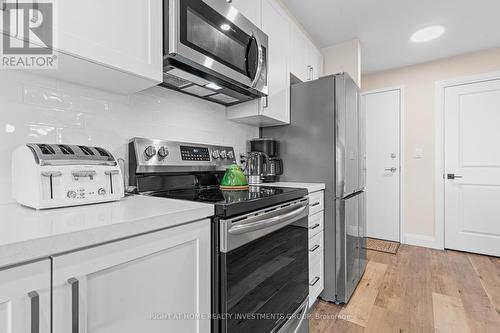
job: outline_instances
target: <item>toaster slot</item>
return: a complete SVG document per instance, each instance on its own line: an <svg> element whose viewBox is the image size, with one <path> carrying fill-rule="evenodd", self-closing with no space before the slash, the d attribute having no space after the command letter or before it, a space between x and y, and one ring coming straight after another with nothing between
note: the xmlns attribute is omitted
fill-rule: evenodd
<svg viewBox="0 0 500 333"><path fill-rule="evenodd" d="M109 183L110 193L113 194L114 194L114 189L113 185L114 179L112 178L118 177L119 173L119 171L117 170L107 170L106 169L105 174L109 179Z"/></svg>
<svg viewBox="0 0 500 333"><path fill-rule="evenodd" d="M62 176L62 172L58 171L45 171L41 173L42 178L42 185L43 195L44 199L54 199L54 178L56 178Z"/></svg>

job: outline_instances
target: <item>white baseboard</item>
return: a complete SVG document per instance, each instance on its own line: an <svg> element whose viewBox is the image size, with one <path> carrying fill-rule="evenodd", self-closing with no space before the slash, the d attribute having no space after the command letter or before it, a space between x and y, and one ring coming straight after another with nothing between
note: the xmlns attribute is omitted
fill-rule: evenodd
<svg viewBox="0 0 500 333"><path fill-rule="evenodd" d="M442 248L436 241L436 238L431 236L415 234L405 233L404 240L404 244L417 246L436 249L443 250L443 246Z"/></svg>

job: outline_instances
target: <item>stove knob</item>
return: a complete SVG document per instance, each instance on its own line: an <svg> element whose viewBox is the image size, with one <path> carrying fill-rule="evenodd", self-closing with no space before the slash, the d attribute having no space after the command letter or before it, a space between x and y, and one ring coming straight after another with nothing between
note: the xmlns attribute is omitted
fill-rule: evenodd
<svg viewBox="0 0 500 333"><path fill-rule="evenodd" d="M229 159L233 159L234 158L234 154L233 151L229 151L227 154L227 156Z"/></svg>
<svg viewBox="0 0 500 333"><path fill-rule="evenodd" d="M76 198L77 194L76 191L71 190L67 192L67 197L71 199L72 199Z"/></svg>
<svg viewBox="0 0 500 333"><path fill-rule="evenodd" d="M226 159L227 157L227 153L224 149L223 151L221 151L220 155L222 159Z"/></svg>
<svg viewBox="0 0 500 333"><path fill-rule="evenodd" d="M169 152L167 147L163 146L161 147L160 147L158 151L158 156L161 158L159 159L163 159L169 155Z"/></svg>
<svg viewBox="0 0 500 333"><path fill-rule="evenodd" d="M219 159L220 157L220 155L219 150L214 150L212 153L212 157L215 159Z"/></svg>
<svg viewBox="0 0 500 333"><path fill-rule="evenodd" d="M154 146L149 146L145 149L144 153L146 157L147 161L156 155L156 150Z"/></svg>
<svg viewBox="0 0 500 333"><path fill-rule="evenodd" d="M99 188L98 191L98 195L101 195L102 196L106 194L106 190L103 188Z"/></svg>

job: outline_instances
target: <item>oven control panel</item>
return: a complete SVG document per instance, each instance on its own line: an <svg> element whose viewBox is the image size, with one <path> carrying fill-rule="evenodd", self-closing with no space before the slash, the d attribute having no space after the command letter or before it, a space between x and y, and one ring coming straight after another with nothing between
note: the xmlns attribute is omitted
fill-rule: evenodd
<svg viewBox="0 0 500 333"><path fill-rule="evenodd" d="M185 161L210 161L211 159L209 148L205 147L185 146L180 146L181 156L182 160Z"/></svg>
<svg viewBox="0 0 500 333"><path fill-rule="evenodd" d="M208 171L212 170L221 171L225 171L228 166L236 162L236 154L233 147L203 144L139 138L133 138L129 144L129 156L135 157L130 159L130 167L139 173L146 172L165 172Z"/></svg>

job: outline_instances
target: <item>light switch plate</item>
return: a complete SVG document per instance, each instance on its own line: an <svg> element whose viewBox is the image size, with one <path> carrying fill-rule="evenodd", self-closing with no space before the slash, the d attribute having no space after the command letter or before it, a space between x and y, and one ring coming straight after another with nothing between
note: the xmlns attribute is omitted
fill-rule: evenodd
<svg viewBox="0 0 500 333"><path fill-rule="evenodd" d="M415 151L415 159L422 159L424 156L423 149L421 148L416 148Z"/></svg>

